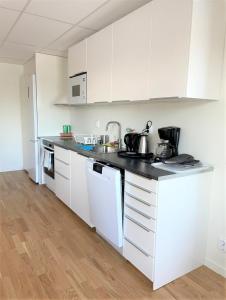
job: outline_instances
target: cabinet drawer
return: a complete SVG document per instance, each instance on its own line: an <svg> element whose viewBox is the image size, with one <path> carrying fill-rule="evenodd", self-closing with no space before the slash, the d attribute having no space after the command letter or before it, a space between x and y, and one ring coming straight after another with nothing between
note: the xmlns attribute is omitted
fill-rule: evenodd
<svg viewBox="0 0 226 300"><path fill-rule="evenodd" d="M70 179L70 166L61 161L56 158L55 159L55 171L60 174L64 176L68 179Z"/></svg>
<svg viewBox="0 0 226 300"><path fill-rule="evenodd" d="M140 224L155 232L156 221L152 218L146 215L142 215L142 214L135 210L130 206L126 206L129 204L125 203L124 212L124 214L128 216L136 221Z"/></svg>
<svg viewBox="0 0 226 300"><path fill-rule="evenodd" d="M146 190L149 191L156 193L157 191L157 181L155 180L150 179L134 174L127 171L125 173L125 179L126 181Z"/></svg>
<svg viewBox="0 0 226 300"><path fill-rule="evenodd" d="M128 240L124 239L123 252L123 256L129 261L139 270L148 278L151 280L153 280L153 271L154 261L152 257L150 256L148 256L142 252L130 242Z"/></svg>
<svg viewBox="0 0 226 300"><path fill-rule="evenodd" d="M149 255L154 256L154 251L155 233L141 224L137 222L137 221L126 215L124 215L124 237L128 239Z"/></svg>
<svg viewBox="0 0 226 300"><path fill-rule="evenodd" d="M67 164L71 163L70 162L70 151L68 150L66 150L60 147L54 146L54 154L55 158L56 158L61 161Z"/></svg>
<svg viewBox="0 0 226 300"><path fill-rule="evenodd" d="M147 191L142 189L127 182L125 182L125 194L126 194L133 197L137 200L144 203L151 205L156 205L157 203L156 197L157 198L156 194L150 191Z"/></svg>
<svg viewBox="0 0 226 300"><path fill-rule="evenodd" d="M70 180L63 177L60 174L56 173L55 174L55 192L57 197L61 200L68 206L70 207Z"/></svg>
<svg viewBox="0 0 226 300"><path fill-rule="evenodd" d="M125 197L124 197L126 205L127 204L141 213L142 213L150 217L155 219L157 214L156 210L157 208L153 205L147 202L143 202L140 198L139 200L133 196L127 193L125 193Z"/></svg>

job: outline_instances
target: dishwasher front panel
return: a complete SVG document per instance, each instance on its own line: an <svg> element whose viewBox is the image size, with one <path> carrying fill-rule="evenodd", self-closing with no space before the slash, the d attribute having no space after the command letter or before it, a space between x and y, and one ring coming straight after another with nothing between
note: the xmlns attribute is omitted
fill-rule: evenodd
<svg viewBox="0 0 226 300"><path fill-rule="evenodd" d="M91 211L91 216L92 222L98 232L104 237L118 247L122 247L123 240L122 217L122 196L121 175L120 170L99 163L92 160L87 160L87 173L88 187L89 199Z"/></svg>

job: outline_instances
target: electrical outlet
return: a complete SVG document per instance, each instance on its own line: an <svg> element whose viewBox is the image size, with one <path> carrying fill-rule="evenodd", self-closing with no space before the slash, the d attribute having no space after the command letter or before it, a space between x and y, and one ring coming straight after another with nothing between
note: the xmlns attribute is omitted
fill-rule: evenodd
<svg viewBox="0 0 226 300"><path fill-rule="evenodd" d="M226 239L220 238L219 237L218 244L218 249L223 252L226 252Z"/></svg>

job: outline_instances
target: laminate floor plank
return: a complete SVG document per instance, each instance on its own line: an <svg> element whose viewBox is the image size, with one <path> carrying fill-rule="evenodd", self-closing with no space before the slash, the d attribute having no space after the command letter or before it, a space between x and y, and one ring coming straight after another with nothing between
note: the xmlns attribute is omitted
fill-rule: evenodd
<svg viewBox="0 0 226 300"><path fill-rule="evenodd" d="M206 267L202 267L153 292L151 282L120 255L106 242L92 230L75 214L68 208L50 191L44 186L39 186L33 183L23 171L0 173L0 300L15 299L44 300L51 299L55 300L68 299L132 299L171 300L199 299L218 300L226 299L226 280Z"/></svg>

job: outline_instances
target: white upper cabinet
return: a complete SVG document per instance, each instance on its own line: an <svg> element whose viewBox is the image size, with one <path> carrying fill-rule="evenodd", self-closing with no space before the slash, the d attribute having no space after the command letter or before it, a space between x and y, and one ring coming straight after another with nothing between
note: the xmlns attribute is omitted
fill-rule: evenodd
<svg viewBox="0 0 226 300"><path fill-rule="evenodd" d="M220 90L223 58L224 30L224 15L223 0L216 1L214 0L173 0L169 1L163 0L153 0L150 4L150 52L149 56L150 60L149 69L149 98L181 97L207 99L220 99Z"/></svg>
<svg viewBox="0 0 226 300"><path fill-rule="evenodd" d="M84 40L77 44L76 44L68 49L68 75L69 77L79 73L87 71L86 56L86 40Z"/></svg>
<svg viewBox="0 0 226 300"><path fill-rule="evenodd" d="M154 0L150 5L150 42L149 65L149 98L177 97L184 95L186 88L186 82L188 63L188 54L190 39L190 34L192 10L192 1L188 0Z"/></svg>
<svg viewBox="0 0 226 300"><path fill-rule="evenodd" d="M91 36L87 40L87 87L88 103L99 102L135 100L145 100L157 98L191 98L217 100L220 98L225 29L224 0L152 0L152 1L109 26ZM69 49L69 75L73 75L86 69L85 41Z"/></svg>
<svg viewBox="0 0 226 300"><path fill-rule="evenodd" d="M93 35L87 39L87 103L102 102L106 102L111 101L111 85L112 63L112 26L109 26Z"/></svg>
<svg viewBox="0 0 226 300"><path fill-rule="evenodd" d="M127 100L141 100L148 99L148 66L149 44L149 40L150 34L149 29L150 9L150 5L146 5L131 13L113 24L113 54L112 77L112 101Z"/></svg>
<svg viewBox="0 0 226 300"><path fill-rule="evenodd" d="M224 45L226 21L226 5L225 0L204 0L206 1L195 0L193 3L193 10L191 32L191 36L189 52L189 60L187 82L187 86L186 97L219 100L221 95L221 83L223 71L224 51Z"/></svg>

